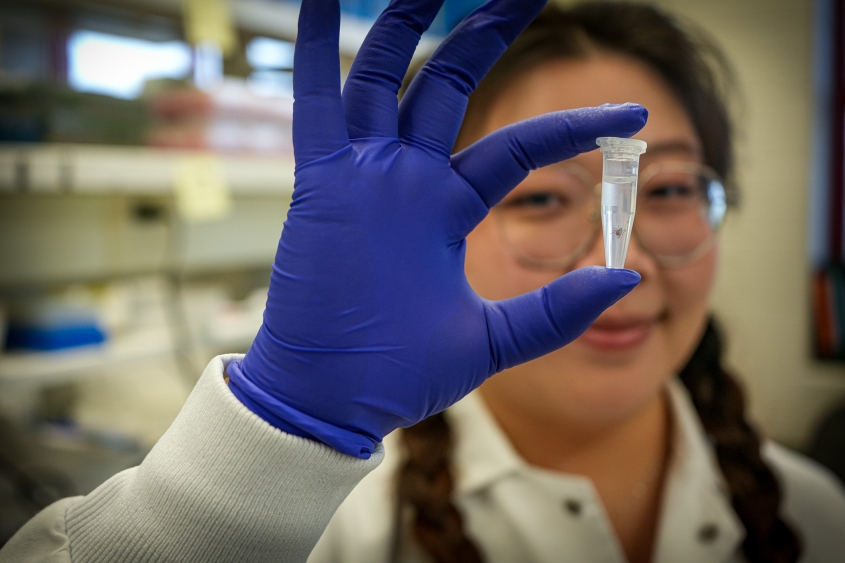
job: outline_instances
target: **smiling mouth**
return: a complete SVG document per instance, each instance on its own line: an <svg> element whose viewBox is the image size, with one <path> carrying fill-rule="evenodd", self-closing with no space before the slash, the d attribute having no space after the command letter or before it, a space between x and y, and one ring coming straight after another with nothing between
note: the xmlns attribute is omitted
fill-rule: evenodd
<svg viewBox="0 0 845 563"><path fill-rule="evenodd" d="M604 351L627 351L635 349L646 341L657 323L657 319L637 319L639 320L615 321L597 321L577 340L591 347Z"/></svg>

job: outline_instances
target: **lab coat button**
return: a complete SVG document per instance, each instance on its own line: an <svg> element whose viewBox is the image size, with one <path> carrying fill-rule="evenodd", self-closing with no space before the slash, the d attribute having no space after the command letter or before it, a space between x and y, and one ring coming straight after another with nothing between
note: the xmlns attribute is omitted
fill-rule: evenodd
<svg viewBox="0 0 845 563"><path fill-rule="evenodd" d="M564 507L568 513L574 516L580 516L582 509L582 505L578 500L572 499L566 499L564 502Z"/></svg>
<svg viewBox="0 0 845 563"><path fill-rule="evenodd" d="M716 540L719 534L719 528L714 523L709 523L704 525L699 529L698 534L698 538L700 542L705 543L711 543Z"/></svg>

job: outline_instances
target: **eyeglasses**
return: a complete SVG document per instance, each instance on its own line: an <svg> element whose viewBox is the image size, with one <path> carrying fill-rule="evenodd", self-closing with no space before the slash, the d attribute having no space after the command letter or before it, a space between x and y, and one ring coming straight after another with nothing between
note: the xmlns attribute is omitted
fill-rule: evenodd
<svg viewBox="0 0 845 563"><path fill-rule="evenodd" d="M717 232L723 221L727 208L726 192L722 181L712 168L696 163L682 162L660 162L648 166L640 174L633 235L639 247L652 256L662 268L677 268L695 262L714 246ZM512 197L493 208L503 243L511 254L523 265L534 268L569 268L589 251L601 231L600 210L601 185L583 168L574 163L566 163L556 175L555 180L535 190Z"/></svg>

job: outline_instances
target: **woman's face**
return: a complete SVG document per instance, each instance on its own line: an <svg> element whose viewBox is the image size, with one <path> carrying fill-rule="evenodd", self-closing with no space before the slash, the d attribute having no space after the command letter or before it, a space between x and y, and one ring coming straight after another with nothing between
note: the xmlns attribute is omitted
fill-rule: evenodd
<svg viewBox="0 0 845 563"><path fill-rule="evenodd" d="M553 353L493 377L481 388L486 400L542 420L596 428L624 420L656 398L664 383L685 364L703 332L708 312L708 299L716 272L717 252L715 248L693 263L679 269L661 269L632 236L625 266L639 272L643 280L631 293L605 312L585 334L569 345ZM656 162L674 161L701 162L701 146L688 115L658 75L641 63L623 56L603 54L584 59L547 62L520 78L497 98L489 113L482 135L518 121L553 111L612 103L637 102L649 110L648 123L636 137L648 143L648 150L641 158L640 171ZM492 213L467 238L466 272L469 282L482 297L497 301L535 290L564 274L565 270L533 269L520 264L504 245ZM552 181L563 165L556 165L532 172L505 200L521 197ZM571 159L600 181L602 160L598 150ZM590 250L573 266L604 265L603 243L599 235Z"/></svg>

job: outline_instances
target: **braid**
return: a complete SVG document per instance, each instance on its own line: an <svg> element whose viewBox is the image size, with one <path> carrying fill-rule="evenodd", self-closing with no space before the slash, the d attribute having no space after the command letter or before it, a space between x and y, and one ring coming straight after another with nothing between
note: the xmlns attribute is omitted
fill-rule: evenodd
<svg viewBox="0 0 845 563"><path fill-rule="evenodd" d="M399 506L410 506L413 510L412 536L437 563L481 563L482 559L480 552L465 533L461 514L451 500L454 480L452 470L453 436L448 422L443 414L439 413L401 432L407 456L398 474L398 496Z"/></svg>
<svg viewBox="0 0 845 563"><path fill-rule="evenodd" d="M687 388L704 427L714 446L718 462L729 486L735 511L742 521L747 532L743 545L745 555L751 563L784 563L797 561L801 553L801 543L794 531L780 518L781 489L773 472L761 457L760 437L744 416L745 400L741 386L722 367L722 338L715 322L711 317L699 345L687 365L680 373L680 378Z"/></svg>

